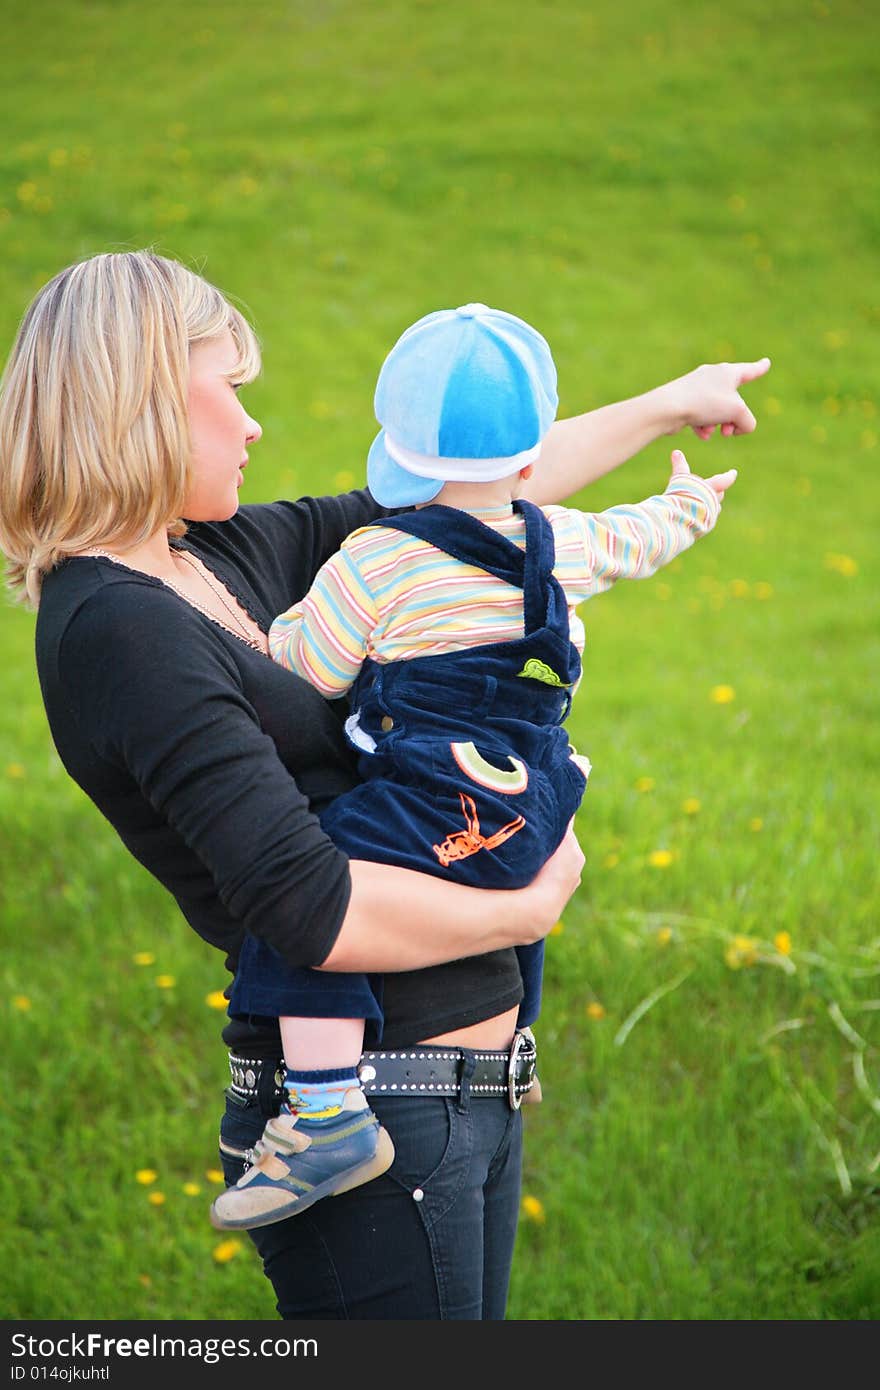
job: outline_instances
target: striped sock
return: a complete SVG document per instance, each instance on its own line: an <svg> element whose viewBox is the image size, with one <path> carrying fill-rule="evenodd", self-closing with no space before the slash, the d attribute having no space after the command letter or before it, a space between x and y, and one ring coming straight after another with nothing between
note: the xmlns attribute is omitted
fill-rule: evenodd
<svg viewBox="0 0 880 1390"><path fill-rule="evenodd" d="M345 1068L308 1071L286 1070L283 1086L287 1094L287 1100L282 1109L309 1123L321 1123L336 1118L340 1113L347 1090L359 1088L360 1082L354 1066Z"/></svg>

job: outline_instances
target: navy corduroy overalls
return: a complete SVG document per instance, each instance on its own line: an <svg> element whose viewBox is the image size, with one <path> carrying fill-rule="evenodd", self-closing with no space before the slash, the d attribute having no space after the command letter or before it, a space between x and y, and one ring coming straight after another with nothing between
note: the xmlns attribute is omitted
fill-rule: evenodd
<svg viewBox="0 0 880 1390"><path fill-rule="evenodd" d="M587 779L574 761L563 725L580 671L580 657L570 638L566 598L553 570L555 550L552 528L539 507L518 499L513 506L525 519L525 550L466 512L435 504L382 522L426 541L468 565L477 567L524 591L524 637L384 664L366 660L352 689L352 713L345 728L360 751L361 784L333 801L321 816L322 828L350 857L402 866L478 887L515 889L527 885L560 843L582 797ZM301 1017L363 1017L371 1024L367 1036L381 1036L381 977L292 969L265 943L246 937L230 1001L230 1013ZM517 949L524 990L517 1026L531 1024L539 1013L543 957L543 942Z"/></svg>

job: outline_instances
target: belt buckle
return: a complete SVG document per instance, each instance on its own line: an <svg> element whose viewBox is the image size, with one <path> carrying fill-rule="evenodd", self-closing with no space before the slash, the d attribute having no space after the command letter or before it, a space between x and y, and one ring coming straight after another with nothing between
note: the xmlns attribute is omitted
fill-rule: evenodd
<svg viewBox="0 0 880 1390"><path fill-rule="evenodd" d="M525 1035L517 1030L509 1055L507 1073L507 1092L509 1104L512 1110L517 1111L521 1105L521 1098L516 1093L516 1071L519 1055L526 1041Z"/></svg>

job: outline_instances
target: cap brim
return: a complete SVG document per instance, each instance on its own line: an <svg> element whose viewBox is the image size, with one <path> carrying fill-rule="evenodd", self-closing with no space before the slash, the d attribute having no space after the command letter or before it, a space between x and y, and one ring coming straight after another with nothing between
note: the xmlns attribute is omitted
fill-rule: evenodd
<svg viewBox="0 0 880 1390"><path fill-rule="evenodd" d="M382 429L373 442L369 452L367 466L367 486L374 499L383 506L400 508L430 501L438 494L443 486L443 480L424 478L408 472L390 457L385 446L385 433Z"/></svg>

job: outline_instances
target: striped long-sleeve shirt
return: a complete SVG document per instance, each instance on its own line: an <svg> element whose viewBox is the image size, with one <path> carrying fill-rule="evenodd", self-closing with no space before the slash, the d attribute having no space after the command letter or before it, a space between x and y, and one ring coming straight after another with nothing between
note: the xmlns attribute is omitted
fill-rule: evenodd
<svg viewBox="0 0 880 1390"><path fill-rule="evenodd" d="M523 591L389 525L375 524L353 531L321 570L303 601L275 619L268 635L273 659L300 675L331 699L349 690L366 656L380 663L448 652L488 642L515 640L523 635ZM542 508L554 531L555 573L568 600L572 642L583 652L585 631L575 608L622 578L648 578L713 528L721 507L716 493L702 478L677 474L663 493L638 504L616 506L596 514L553 505ZM474 511L474 515L522 547L525 543L525 523L510 505Z"/></svg>

